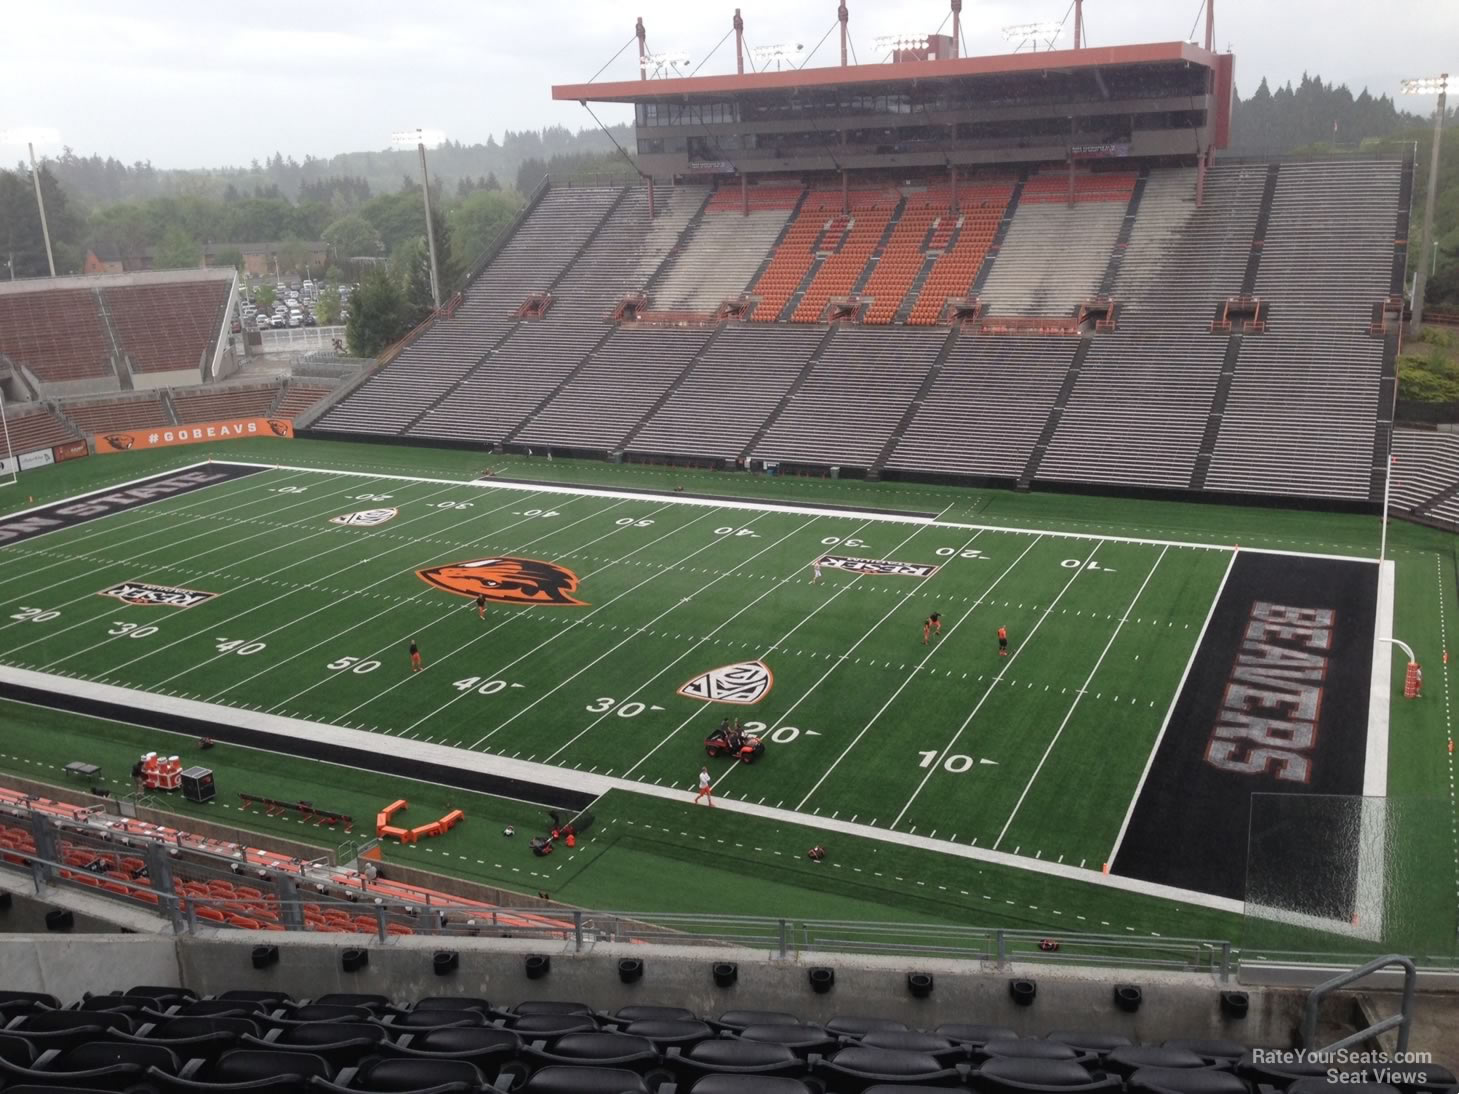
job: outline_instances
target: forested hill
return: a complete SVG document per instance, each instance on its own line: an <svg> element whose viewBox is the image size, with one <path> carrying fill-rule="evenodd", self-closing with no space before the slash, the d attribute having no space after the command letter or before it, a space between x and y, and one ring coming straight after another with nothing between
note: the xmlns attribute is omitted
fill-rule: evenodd
<svg viewBox="0 0 1459 1094"><path fill-rule="evenodd" d="M1265 78L1249 98L1237 98L1234 111L1231 154L1284 154L1303 147L1318 144L1355 145L1371 139L1385 137L1425 124L1425 117L1399 110L1394 100L1384 93L1375 97L1365 88L1355 96L1347 86L1324 83L1320 76L1304 75L1298 85L1287 84L1273 91Z"/></svg>

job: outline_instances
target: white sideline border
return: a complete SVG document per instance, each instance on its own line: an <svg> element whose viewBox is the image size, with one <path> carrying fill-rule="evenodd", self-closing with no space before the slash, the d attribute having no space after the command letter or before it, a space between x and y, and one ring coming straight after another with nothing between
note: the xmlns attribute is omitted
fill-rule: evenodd
<svg viewBox="0 0 1459 1094"><path fill-rule="evenodd" d="M934 516L913 516L884 510L804 506L751 499L712 498L689 494L625 491L585 485L560 485L537 482L522 482L496 477L462 480L400 474L304 467L295 465L211 459L206 462L263 468L267 470L293 471L491 489L502 489L574 496L587 496L724 509L865 520L977 531L1003 532L1065 539L1225 551L1236 549L1256 553L1377 564L1377 558L1203 542L1137 537L1003 525L943 521Z"/></svg>
<svg viewBox="0 0 1459 1094"><path fill-rule="evenodd" d="M721 797L715 807L782 823L827 830L875 841L942 853L962 858L1242 916L1245 904L1241 901L1037 859L843 821ZM383 738L379 733L153 693L1 665L0 680L22 687L79 696L115 705L137 707L138 696L145 696L148 710L190 718L224 723L287 740L303 739L347 749L380 754ZM661 786L404 738L388 738L389 751L417 761L483 774L575 790L599 797L613 789L690 804L693 789ZM95 720L112 720L104 716L82 715Z"/></svg>

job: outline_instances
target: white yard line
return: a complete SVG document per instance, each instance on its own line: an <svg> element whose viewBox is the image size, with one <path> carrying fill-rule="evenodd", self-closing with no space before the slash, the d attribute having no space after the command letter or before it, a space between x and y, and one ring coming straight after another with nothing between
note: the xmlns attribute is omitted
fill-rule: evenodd
<svg viewBox="0 0 1459 1094"><path fill-rule="evenodd" d="M611 497L653 503L658 502L732 510L785 513L848 519L866 519L888 523L931 525L971 531L997 531L1042 537L1169 547L1182 547L1229 551L1233 544L1123 536L1032 528L1007 525L942 522L931 516L915 516L868 509L812 507L746 499L710 498L686 494L617 491L585 485L562 485L539 483L519 483L508 479L470 480L451 480L417 476L381 474L376 477L405 481L560 494ZM1376 558L1249 547L1240 549L1258 553L1341 560L1377 564ZM320 470L284 464L260 464L243 461L221 461L247 466L261 466L284 470ZM366 476L373 473L341 470L335 474Z"/></svg>
<svg viewBox="0 0 1459 1094"><path fill-rule="evenodd" d="M796 810L801 810L820 787L895 701L942 645L942 640L938 639L928 652L841 753L829 766L796 806ZM1024 550L983 592L948 629L948 637L982 605L991 593L1019 564L1028 553L1044 538L1037 533Z"/></svg>
<svg viewBox="0 0 1459 1094"><path fill-rule="evenodd" d="M232 539L186 556L164 566L141 567L145 572L179 569L183 563L193 562L217 551L233 549L242 544L267 535L276 534L278 527L271 527L241 538ZM21 650L79 627L95 623L105 615L126 610L130 605L117 602L104 611L98 612L72 624L47 631L36 639L4 652L4 656L10 656ZM51 606L58 608L92 602L100 590L95 590ZM334 497L333 492L278 507L277 512L281 512L316 502L322 497ZM171 541L136 555L127 565L157 552L175 547L178 541ZM224 573L226 567L188 576L188 580L195 581ZM61 585L70 584L80 579L73 573L63 580L33 591L40 592ZM279 527L294 527L319 518L317 513L313 513ZM18 624L12 622L0 626L0 632ZM212 534L213 530L209 529L203 536ZM187 540L201 538L195 535ZM124 563L109 563L109 565L121 565ZM270 553L266 551L259 554Z"/></svg>
<svg viewBox="0 0 1459 1094"><path fill-rule="evenodd" d="M801 561L796 563L789 573L752 600L744 605L630 692L626 698L631 701L672 668L714 639L717 634L736 619L804 572L806 564ZM856 579L843 585L834 595L824 600L812 611L800 619L791 630L759 656L762 660L798 628L838 597L864 575L857 575ZM696 710L651 749L637 760L625 773L627 777L708 707ZM614 713L610 710L601 714L545 759L549 762ZM863 530L868 522L864 522L850 533L853 538ZM908 537L891 550L897 551L912 537Z"/></svg>
<svg viewBox="0 0 1459 1094"><path fill-rule="evenodd" d="M391 605L363 621L356 621L346 628L256 672L215 694L209 701L215 700L224 694L262 675L279 670L306 654L319 647L336 641L364 624L407 604L413 604L432 591L425 587L415 595ZM289 620L284 624L260 635L255 636L255 640L265 638L279 630L287 629L310 617L347 601L354 596L363 594L385 582L401 576L400 572L394 572L369 585L359 588L341 599ZM499 529L492 529L486 535L462 544L462 551L469 551L486 538L496 535L520 524L537 519L536 517L524 517ZM270 707L269 710L276 710L304 693L335 677L326 673L320 680L292 696ZM474 519L489 517L520 501L507 501L501 506L475 514ZM391 648L400 648L401 639L383 649L367 656L364 660L379 656ZM200 666L193 666L159 682L159 686ZM609 506L581 519L585 520L613 508ZM452 613L441 613L443 618Z"/></svg>
<svg viewBox="0 0 1459 1094"><path fill-rule="evenodd" d="M898 599L888 611L869 628L843 653L834 658L830 666L811 686L799 695L766 732L767 737L787 723L799 705L818 690L820 686L850 658L854 652L894 614L903 609L909 599L923 592L918 581L908 592ZM969 548L983 533L978 532L963 544L951 558L949 564L960 557L961 553ZM734 764L716 782L716 788L743 765ZM830 600L848 590L866 575L857 575L856 581L846 583ZM770 650L774 649L787 640L802 623L798 623L786 635L782 636ZM891 550L894 552L899 551L913 538L923 530L919 529ZM676 733L689 723L687 719L675 732ZM661 742L660 748L669 738L665 738L665 742ZM768 651L761 657L768 656ZM631 774L633 769L624 774ZM948 630L950 637L952 629Z"/></svg>
<svg viewBox="0 0 1459 1094"><path fill-rule="evenodd" d="M932 764L912 794L892 822L891 827L895 827L902 819L935 773L940 769L946 758L1016 660L1028 647L1041 627L1043 622L1047 620L1062 597L1085 570L1102 544L1096 543L1081 565L1075 571L1060 591L1043 611L1027 635L1020 640L1017 647L1007 658L1002 668L989 684L983 695Z"/></svg>
<svg viewBox="0 0 1459 1094"><path fill-rule="evenodd" d="M475 748L544 700L631 641L658 622L738 569L783 543L815 522L816 518L812 518L763 548L728 572L716 576L645 623L637 627L626 636L511 716L486 734L471 747ZM702 551L724 543L727 537L716 536ZM761 517L751 519L751 525ZM687 557L693 557L701 551L697 551ZM640 582L634 589L647 582Z"/></svg>
<svg viewBox="0 0 1459 1094"><path fill-rule="evenodd" d="M214 621L162 645L148 648L132 658L103 671L113 673L139 661L146 659L209 631L222 629L264 607L291 596L296 596L300 587L306 589L349 570L363 561L372 562L386 554L403 549L407 544L385 549L382 555L362 560L357 558L334 571L250 606L224 619ZM359 540L367 540L377 535L379 531L366 531L355 537L344 538L335 546L297 559L266 577L250 578L227 592L235 593L272 578L274 574L287 572L297 566L310 564L327 555L356 545ZM286 542L252 556L251 562L277 550L297 548L300 544L329 533L332 529L327 527L302 539ZM52 661L46 665L47 669L116 641L118 637L111 637ZM401 522L396 528L438 515L439 511L429 511ZM419 500L423 502L446 491L437 489ZM226 568L221 568L210 573L224 573Z"/></svg>
<svg viewBox="0 0 1459 1094"><path fill-rule="evenodd" d="M1188 661L1176 687L1159 731L1151 748L1113 845L1105 860L1112 868L1163 738L1169 727L1174 710L1184 689L1185 684L1203 643L1205 636L1220 600L1239 552L1232 550L1227 566L1212 600L1206 617L1197 635Z"/></svg>
<svg viewBox="0 0 1459 1094"><path fill-rule="evenodd" d="M1169 549L1163 547L1154 564L1123 614L1096 662L1075 696L1067 712L1045 750L993 844L993 849L997 850L1047 760L1091 685L1094 678L1106 657Z"/></svg>
<svg viewBox="0 0 1459 1094"><path fill-rule="evenodd" d="M518 613L498 610L495 614L501 617L472 638L444 654L434 658L422 671L428 673L479 641L488 637L501 628L518 619ZM619 501L569 523L555 528L541 536L526 541L512 550L523 550L543 540L610 512L625 503ZM336 724L407 683L411 677L405 676L353 706L335 719ZM553 558L558 561L583 548L628 531L627 526L616 526L608 532ZM330 678L325 678L304 689L270 709L278 709L326 682ZM398 649L405 636L401 636L368 656L378 657L391 648ZM662 513L662 509L651 510L651 515ZM469 600L464 602L468 608L475 608ZM642 546L634 548L634 553Z"/></svg>
<svg viewBox="0 0 1459 1094"><path fill-rule="evenodd" d="M139 506L79 525L73 525L71 530L88 530L66 542L68 547L77 547L97 537L106 538L105 550L110 551L125 545L157 534L159 516L172 519L184 514L183 526L259 502L271 500L265 495L277 484L297 478L297 473L276 478L263 473L174 496L174 500L182 500L186 503L159 513L151 504ZM46 565L33 567L11 577L0 578L0 586L16 580L33 578L36 574L71 561L93 557L99 552L85 551ZM13 552L0 554L0 566L27 559L45 551L26 552L30 539L11 545ZM261 490L263 494L218 511L186 516L194 509L209 506L222 499L229 500ZM124 532L142 525L151 526L139 535L118 540L113 538L119 530ZM132 520L122 519L116 524L111 523L114 518L136 517ZM223 490L228 486L239 486L237 491ZM171 540L172 545L188 540Z"/></svg>
<svg viewBox="0 0 1459 1094"><path fill-rule="evenodd" d="M839 833L892 845L936 851L968 861L1008 867L1030 874L1059 878L1098 888L1169 900L1240 916L1244 909L1241 901L1080 868L827 817L811 817L786 809L727 799L715 807L742 815L751 815L798 827L813 825L815 831ZM411 739L393 739L390 746L394 755L459 770L572 789L600 796L614 789L683 803L691 796L682 789L557 767ZM286 750L293 740L304 739L378 756L381 736L368 730L353 729L158 694L148 698L148 707L157 712L235 725L275 737ZM20 686L67 693L113 704L133 706L138 693L132 689L0 665L0 680Z"/></svg>

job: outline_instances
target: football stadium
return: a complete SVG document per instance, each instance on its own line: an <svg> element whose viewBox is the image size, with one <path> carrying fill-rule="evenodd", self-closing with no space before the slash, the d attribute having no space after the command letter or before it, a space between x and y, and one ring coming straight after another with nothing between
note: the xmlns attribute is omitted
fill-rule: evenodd
<svg viewBox="0 0 1459 1094"><path fill-rule="evenodd" d="M426 318L374 358L308 352L287 373L243 380L234 357L310 331L252 332L247 278L230 269L126 269L0 281L5 490L0 490L0 912L0 1087L168 1091L861 1092L867 1090L1314 1092L1323 1084L1395 1092L1455 1091L1459 878L1449 617L1459 622L1459 432L1399 415L1400 356L1424 317L1415 193L1436 187L1413 145L1260 157L1231 152L1236 58L1217 48L1210 0L1202 40L1089 46L1078 0L1064 43L970 54L954 0L941 27L855 60L853 12L839 4L822 65L752 49L734 12L735 56L682 75L639 19L614 78L553 86L555 101L632 110L631 178L544 178ZM1338 1075L1317 1049L1372 1053Z"/></svg>

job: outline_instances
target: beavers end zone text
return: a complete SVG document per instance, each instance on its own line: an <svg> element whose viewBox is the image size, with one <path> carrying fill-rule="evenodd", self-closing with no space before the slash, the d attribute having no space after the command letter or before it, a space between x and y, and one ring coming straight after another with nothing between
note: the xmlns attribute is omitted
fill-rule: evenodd
<svg viewBox="0 0 1459 1094"><path fill-rule="evenodd" d="M705 498L695 502L537 486L212 463L0 520L0 664L42 674L62 691L84 680L210 704L217 719L276 716L378 734L382 756L442 745L654 787L684 787L705 760L704 740L737 703L767 750L754 766L714 760L715 795L961 848L977 847L1097 876L1110 855L1232 557L1231 548L963 525L832 510L796 512ZM1206 761L1256 763L1256 752L1209 750L1260 719L1310 766L1310 790L1348 793L1360 767L1372 642L1374 565L1241 552L1144 790L1114 869L1210 893L1240 891L1247 789L1299 768L1295 759L1239 774ZM1228 682L1249 671L1241 686L1278 692L1290 682L1324 689L1305 749L1304 698L1273 711L1225 708ZM219 593L185 611L157 612L96 595L131 582ZM1260 663L1239 661L1248 628L1264 634ZM397 514L380 525L330 521L384 507ZM937 611L942 635L924 647L921 623ZM1314 643L1330 610L1331 649ZM424 670L410 672L409 643L421 649ZM997 628L1009 631L1009 656L998 656ZM484 617L467 605L481 594L493 603Z"/></svg>

